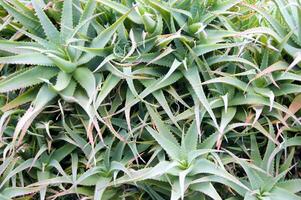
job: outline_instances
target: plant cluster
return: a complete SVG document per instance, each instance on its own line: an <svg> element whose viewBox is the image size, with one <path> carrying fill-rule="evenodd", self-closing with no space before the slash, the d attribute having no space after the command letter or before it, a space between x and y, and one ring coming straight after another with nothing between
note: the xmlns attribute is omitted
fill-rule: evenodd
<svg viewBox="0 0 301 200"><path fill-rule="evenodd" d="M92 199L96 200L125 199L175 200L179 199L250 200L301 200L301 114L301 25L301 1L295 0L71 0L0 0L0 200L17 199Z"/></svg>

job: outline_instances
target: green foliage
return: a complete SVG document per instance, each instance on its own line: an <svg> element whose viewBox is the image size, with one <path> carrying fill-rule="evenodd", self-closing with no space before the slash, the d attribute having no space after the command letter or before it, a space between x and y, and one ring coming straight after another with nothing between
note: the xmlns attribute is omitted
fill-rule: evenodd
<svg viewBox="0 0 301 200"><path fill-rule="evenodd" d="M96 200L119 199L146 199L161 200L194 199L297 200L301 199L300 155L301 137L301 72L299 64L301 60L301 3L296 0L253 1L249 0L207 0L203 1L187 0L180 1L174 0L51 0L0 0L0 199L92 199Z"/></svg>

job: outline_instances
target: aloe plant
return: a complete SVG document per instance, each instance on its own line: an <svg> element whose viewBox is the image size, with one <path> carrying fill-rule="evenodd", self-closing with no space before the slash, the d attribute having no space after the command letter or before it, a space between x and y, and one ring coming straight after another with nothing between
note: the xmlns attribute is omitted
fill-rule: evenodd
<svg viewBox="0 0 301 200"><path fill-rule="evenodd" d="M0 0L0 105L1 109L0 124L0 199L92 199L96 200L117 199L151 199L156 200L173 199L224 199L229 200L250 199L300 199L300 157L298 153L301 143L299 134L301 129L300 115L301 103L299 40L300 2L282 0L264 1L242 0L208 0L204 1L186 0L181 1L171 0L67 0L63 1L39 0L24 1L14 0Z"/></svg>
<svg viewBox="0 0 301 200"><path fill-rule="evenodd" d="M39 1L32 1L34 11L21 4L16 8L6 1L1 1L1 5L25 27L28 31L18 27L13 26L19 31L35 42L27 43L2 40L2 48L14 55L1 57L1 64L9 64L30 65L31 67L19 70L9 76L0 82L2 92L7 92L30 87L40 84L40 90L35 90L35 95L30 92L26 92L4 106L2 110L7 110L28 102L33 101L32 108L21 118L15 133L15 137L18 137L19 132L26 129L25 121L32 121L35 115L42 111L46 105L58 95L67 100L78 102L85 110L88 105L84 105L86 98L93 100L96 94L97 84L100 77L100 73L93 73L89 67L89 62L96 56L106 56L111 48L106 46L115 31L130 12L124 15L108 28L100 32L94 39L89 41L88 30L95 17L94 12L97 3L93 1L88 2L82 11L75 10L72 1L65 1L63 5L60 24L60 32L50 20L42 8L43 3ZM92 48L97 54L87 53L86 51ZM95 121L93 117L91 115L91 121ZM73 20L78 17L78 22ZM24 13L20 15L20 9ZM75 92L76 87L81 87L82 89L78 88ZM33 99L34 95L37 98Z"/></svg>

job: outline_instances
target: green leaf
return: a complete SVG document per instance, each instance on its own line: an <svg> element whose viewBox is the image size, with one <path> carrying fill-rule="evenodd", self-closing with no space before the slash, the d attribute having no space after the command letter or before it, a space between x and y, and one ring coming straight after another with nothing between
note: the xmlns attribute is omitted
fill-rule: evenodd
<svg viewBox="0 0 301 200"><path fill-rule="evenodd" d="M59 68L64 72L67 73L71 73L75 70L78 65L77 63L74 63L70 61L64 59L52 54L47 54L48 58Z"/></svg>
<svg viewBox="0 0 301 200"><path fill-rule="evenodd" d="M30 49L26 48L24 47L35 47L40 48L42 47L38 44L33 42L28 42L14 41L4 40L0 40L0 49L4 51L10 52L16 54L28 53L32 53L36 52Z"/></svg>
<svg viewBox="0 0 301 200"><path fill-rule="evenodd" d="M57 91L61 91L65 89L69 84L71 80L72 76L71 75L66 73L62 71L61 70L58 74L57 78L56 83L53 87L54 90Z"/></svg>
<svg viewBox="0 0 301 200"><path fill-rule="evenodd" d="M84 67L80 67L75 70L73 75L76 80L85 90L90 98L94 97L96 94L96 82L95 78L93 74L89 69Z"/></svg>
<svg viewBox="0 0 301 200"><path fill-rule="evenodd" d="M225 43L223 44L202 44L198 45L192 49L195 53L197 56L201 56L202 55L210 52L216 50L229 48L241 46L244 44L242 43L236 43L230 44L232 43L227 44L229 43Z"/></svg>
<svg viewBox="0 0 301 200"><path fill-rule="evenodd" d="M24 54L16 55L4 57L0 57L0 64L16 64L33 65L50 66L54 66L55 64L53 61L46 56L40 53L26 53ZM32 59L33 58L35 59Z"/></svg>
<svg viewBox="0 0 301 200"><path fill-rule="evenodd" d="M19 95L15 98L9 102L4 105L1 109L2 112L5 112L12 109L22 105L29 102L32 102L35 98L38 90L36 88L32 88L23 93Z"/></svg>
<svg viewBox="0 0 301 200"><path fill-rule="evenodd" d="M159 131L160 135L161 135L167 139L169 139L175 145L179 146L179 144L175 137L173 135L170 131L167 125L160 119L160 115L153 110L150 106L146 104L146 106L152 119L156 126L156 129Z"/></svg>
<svg viewBox="0 0 301 200"><path fill-rule="evenodd" d="M192 87L198 98L207 111L211 117L213 121L217 128L217 123L215 115L211 108L211 107L206 97L203 89L201 83L198 70L196 66L193 66L191 67L185 71L183 73L185 77L188 81Z"/></svg>
<svg viewBox="0 0 301 200"><path fill-rule="evenodd" d="M73 28L73 15L72 4L72 0L65 0L63 5L63 9L61 19L61 37L66 40L68 36L69 34L70 36L70 32Z"/></svg>
<svg viewBox="0 0 301 200"><path fill-rule="evenodd" d="M39 23L38 19L34 18L31 17L24 14L13 7L6 2L6 0L0 0L0 5L8 12L18 21L25 27L30 30L37 34L39 34L39 30L41 27L40 23Z"/></svg>
<svg viewBox="0 0 301 200"><path fill-rule="evenodd" d="M172 159L177 161L181 161L181 151L180 147L173 142L168 139L170 138L166 138L163 134L165 133L159 133L150 127L148 126L147 125L146 129L151 135L158 143L166 152L169 156Z"/></svg>
<svg viewBox="0 0 301 200"><path fill-rule="evenodd" d="M43 78L48 80L57 75L59 71L55 68L51 67L33 67L35 68L31 68L24 70L19 71L12 74L6 78L0 81L0 92L7 92L15 90L32 86L43 82Z"/></svg>
<svg viewBox="0 0 301 200"><path fill-rule="evenodd" d="M91 43L91 47L98 48L102 48L106 46L106 45L109 41L113 35L117 30L118 28L129 15L132 11L132 9L131 9L125 13L117 20L110 26L101 32L97 37L93 39Z"/></svg>
<svg viewBox="0 0 301 200"><path fill-rule="evenodd" d="M190 126L187 132L182 140L182 145L185 150L186 153L188 153L197 149L198 138L198 134L196 122L194 121L192 121Z"/></svg>
<svg viewBox="0 0 301 200"><path fill-rule="evenodd" d="M12 187L8 188L5 188L1 193L5 198L9 199L16 198L18 197L27 195L38 192L41 188L39 187L32 187L28 188L24 187ZM0 195L0 199L2 200L1 197Z"/></svg>
<svg viewBox="0 0 301 200"><path fill-rule="evenodd" d="M60 34L56 28L52 23L48 17L40 6L41 4L38 2L41 0L31 0L32 4L36 12L37 16L39 19L41 24L48 39L54 43L59 44L61 40L60 35Z"/></svg>
<svg viewBox="0 0 301 200"><path fill-rule="evenodd" d="M107 96L115 87L120 81L120 78L111 74L110 74L104 82L101 88L100 92L97 97L95 105L97 109L100 106L103 101Z"/></svg>
<svg viewBox="0 0 301 200"><path fill-rule="evenodd" d="M10 178L14 176L18 173L30 167L33 160L34 159L30 159L23 161L21 164L11 171L9 173L3 180L0 185L0 188L3 188L4 184L8 181L10 180Z"/></svg>
<svg viewBox="0 0 301 200"><path fill-rule="evenodd" d="M222 199L219 194L218 194L216 190L211 183L197 183L199 184L195 184L190 188L193 190L198 191L205 194L215 200L222 200Z"/></svg>
<svg viewBox="0 0 301 200"><path fill-rule="evenodd" d="M53 154L51 156L49 160L57 160L55 161L59 162L70 154L70 153L77 147L71 144L68 143L63 146L55 150Z"/></svg>
<svg viewBox="0 0 301 200"><path fill-rule="evenodd" d="M102 4L111 8L121 14L124 15L130 11L131 9L125 6L120 3L114 1L106 0L98 0L96 1ZM137 13L136 11L132 11L128 16L129 19L135 23L140 24L142 23L141 18Z"/></svg>

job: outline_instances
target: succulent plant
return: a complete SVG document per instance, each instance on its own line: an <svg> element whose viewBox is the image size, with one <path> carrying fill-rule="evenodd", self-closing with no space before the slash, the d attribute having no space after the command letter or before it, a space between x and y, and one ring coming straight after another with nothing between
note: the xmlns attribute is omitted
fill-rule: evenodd
<svg viewBox="0 0 301 200"><path fill-rule="evenodd" d="M117 199L145 199L162 200L166 199L265 200L300 199L300 146L301 114L300 26L300 2L283 0L264 1L244 0L88 0L0 0L0 199L92 199L96 200Z"/></svg>

